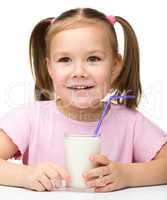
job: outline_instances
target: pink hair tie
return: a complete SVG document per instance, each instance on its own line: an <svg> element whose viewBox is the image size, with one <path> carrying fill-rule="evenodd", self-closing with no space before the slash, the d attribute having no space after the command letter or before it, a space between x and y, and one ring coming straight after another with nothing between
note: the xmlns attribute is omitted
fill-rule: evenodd
<svg viewBox="0 0 167 200"><path fill-rule="evenodd" d="M107 19L114 25L116 21L116 17L112 15L108 15L110 16L107 16Z"/></svg>
<svg viewBox="0 0 167 200"><path fill-rule="evenodd" d="M52 18L54 19L51 19L50 23L53 24L55 23L56 19L57 18Z"/></svg>

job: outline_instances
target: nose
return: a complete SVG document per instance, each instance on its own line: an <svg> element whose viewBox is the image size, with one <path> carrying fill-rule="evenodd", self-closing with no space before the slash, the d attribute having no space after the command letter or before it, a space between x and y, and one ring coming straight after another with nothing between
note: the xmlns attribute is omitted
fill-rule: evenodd
<svg viewBox="0 0 167 200"><path fill-rule="evenodd" d="M76 63L73 68L72 74L72 78L86 78L88 75L87 71L86 71L83 63Z"/></svg>

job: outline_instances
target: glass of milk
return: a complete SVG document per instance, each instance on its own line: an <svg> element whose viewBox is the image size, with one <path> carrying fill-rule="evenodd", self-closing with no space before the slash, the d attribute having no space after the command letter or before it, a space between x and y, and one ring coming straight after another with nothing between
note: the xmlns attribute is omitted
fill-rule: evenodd
<svg viewBox="0 0 167 200"><path fill-rule="evenodd" d="M100 136L94 137L90 134L81 134L65 133L65 140L64 138L65 146L65 157L66 165L71 177L71 183L70 187L74 190L85 191L89 191L88 187L85 183L84 179L82 175L87 169L89 169L97 167L97 165L91 161L89 160L89 156L93 154L100 154L100 145L101 141Z"/></svg>

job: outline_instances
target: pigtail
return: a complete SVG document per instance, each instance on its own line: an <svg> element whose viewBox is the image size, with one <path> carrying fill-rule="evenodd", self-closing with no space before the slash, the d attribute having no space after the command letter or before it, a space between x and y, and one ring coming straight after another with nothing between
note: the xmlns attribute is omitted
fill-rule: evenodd
<svg viewBox="0 0 167 200"><path fill-rule="evenodd" d="M46 48L45 37L49 26L53 18L48 18L41 21L36 25L31 34L29 45L29 55L31 70L33 76L35 81L35 99L38 100L48 100L52 99L51 95L53 90L53 86L52 81L50 77L47 69L46 60Z"/></svg>
<svg viewBox="0 0 167 200"><path fill-rule="evenodd" d="M138 43L136 35L131 26L127 21L120 17L116 17L116 21L120 23L122 26L124 34L124 46L123 65L122 70L117 79L116 80L117 90L115 94L116 95L122 95L120 94L129 95L135 95L136 99L123 99L122 102L128 107L134 109L138 106L141 96L142 90L140 81L139 60L139 50ZM117 103L121 104L121 99L118 99Z"/></svg>

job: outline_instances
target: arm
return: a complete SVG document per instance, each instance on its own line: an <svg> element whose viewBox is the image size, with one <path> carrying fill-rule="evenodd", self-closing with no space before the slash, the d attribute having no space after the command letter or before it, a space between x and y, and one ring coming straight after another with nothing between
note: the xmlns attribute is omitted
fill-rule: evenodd
<svg viewBox="0 0 167 200"><path fill-rule="evenodd" d="M6 134L4 131L0 130L0 185L19 186L21 186L22 178L20 177L24 177L22 175L23 169L25 166L23 165L15 164L7 161L8 159L13 157L18 151L18 148Z"/></svg>
<svg viewBox="0 0 167 200"><path fill-rule="evenodd" d="M129 178L129 182L130 182L129 186L133 187L135 186L154 185L163 184L167 183L167 144L165 144L158 153L153 160L145 163L135 163L127 164L123 167Z"/></svg>

